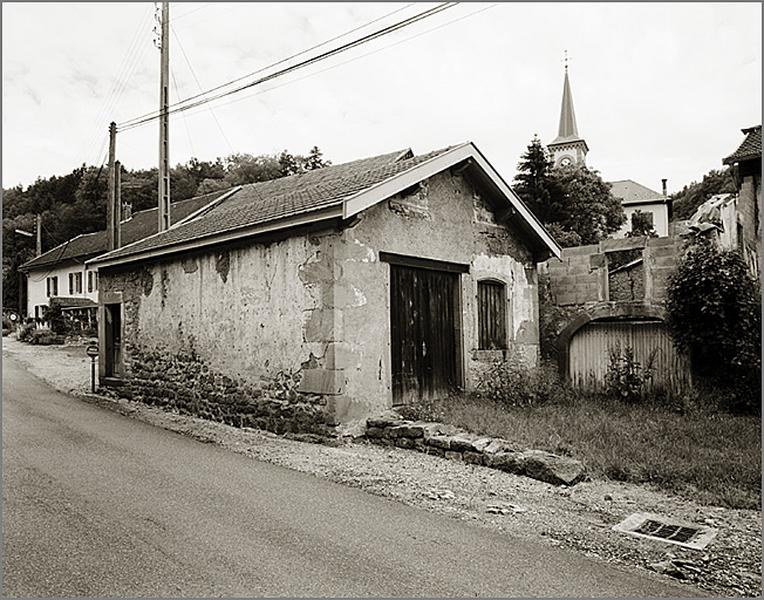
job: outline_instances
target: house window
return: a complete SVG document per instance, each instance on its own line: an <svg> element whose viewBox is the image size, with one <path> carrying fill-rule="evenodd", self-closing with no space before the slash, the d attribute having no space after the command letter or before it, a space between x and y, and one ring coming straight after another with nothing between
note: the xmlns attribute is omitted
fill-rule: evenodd
<svg viewBox="0 0 764 600"><path fill-rule="evenodd" d="M54 276L52 277L48 277L46 282L47 294L48 297L54 296L58 296L58 276Z"/></svg>
<svg viewBox="0 0 764 600"><path fill-rule="evenodd" d="M74 274L69 272L68 277L68 286L69 294L70 296L74 294Z"/></svg>
<svg viewBox="0 0 764 600"><path fill-rule="evenodd" d="M89 270L87 279L88 281L88 293L94 292L93 291L93 272Z"/></svg>
<svg viewBox="0 0 764 600"><path fill-rule="evenodd" d="M81 294L83 290L83 276L81 272L79 272L75 274L75 291L77 294Z"/></svg>
<svg viewBox="0 0 764 600"><path fill-rule="evenodd" d="M98 283L99 279L98 272L95 272L94 275L94 291L97 291L98 289Z"/></svg>
<svg viewBox="0 0 764 600"><path fill-rule="evenodd" d="M506 337L506 299L505 284L494 281L479 281L478 286L478 317L479 339L479 349L485 350L496 349L503 349L507 348Z"/></svg>
<svg viewBox="0 0 764 600"><path fill-rule="evenodd" d="M654 227L654 213L650 211L642 211L638 210L631 214L632 231L635 225L642 225L648 228ZM636 218L636 224L635 221L635 216ZM643 221L640 223L639 221Z"/></svg>

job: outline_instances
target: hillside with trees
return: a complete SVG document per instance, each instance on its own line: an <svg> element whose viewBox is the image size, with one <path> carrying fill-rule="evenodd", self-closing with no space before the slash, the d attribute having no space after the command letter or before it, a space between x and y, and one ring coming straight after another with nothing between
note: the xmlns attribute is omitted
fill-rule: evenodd
<svg viewBox="0 0 764 600"><path fill-rule="evenodd" d="M712 170L704 176L700 182L693 182L684 186L682 190L672 195L673 205L673 220L682 220L689 219L700 205L714 195L724 193L732 193L736 191L736 187L733 175L730 167L718 170Z"/></svg>
<svg viewBox="0 0 764 600"><path fill-rule="evenodd" d="M41 177L25 188L21 185L3 190L3 307L17 309L19 280L17 267L35 256L35 239L16 233L17 229L29 232L35 232L35 214L42 214L42 252L78 235L106 229L107 168L82 165L66 175ZM198 195L239 185L269 180L308 171L329 165L331 161L325 160L320 149L315 145L307 155L293 154L285 150L278 155L264 155L236 154L210 161L201 161L195 158L170 170L172 201L187 199ZM158 184L157 168L128 170L123 164L121 194L122 202L131 205L133 212L157 206Z"/></svg>

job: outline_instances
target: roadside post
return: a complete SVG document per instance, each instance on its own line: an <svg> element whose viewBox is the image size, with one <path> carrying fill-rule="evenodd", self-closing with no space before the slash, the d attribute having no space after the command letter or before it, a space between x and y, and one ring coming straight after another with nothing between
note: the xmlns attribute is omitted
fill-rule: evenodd
<svg viewBox="0 0 764 600"><path fill-rule="evenodd" d="M95 361L99 354L99 349L97 344L92 344L87 346L86 350L86 354L91 358L91 390L94 394L96 392L95 373Z"/></svg>

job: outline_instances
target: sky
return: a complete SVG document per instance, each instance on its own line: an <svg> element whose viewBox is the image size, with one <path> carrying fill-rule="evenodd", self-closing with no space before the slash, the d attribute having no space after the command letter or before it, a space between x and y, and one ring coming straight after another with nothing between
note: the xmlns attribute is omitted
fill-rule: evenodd
<svg viewBox="0 0 764 600"><path fill-rule="evenodd" d="M334 164L407 148L419 153L472 140L504 178L511 182L520 156L536 133L545 144L557 136L566 50L579 133L591 148L586 162L607 180L632 179L657 191L666 177L670 193L716 169L744 138L739 129L762 123L762 19L760 3L463 3L417 24L323 62L205 106L170 117L170 158L173 165L196 157L203 161L233 153L270 154L284 150L305 154L316 144ZM100 165L105 158L108 122L122 122L158 108L159 52L153 42L155 3L2 3L2 186L33 183L36 178L65 174L84 163ZM235 79L378 19L375 23L312 51L318 53L431 7L436 3L205 3L170 3L171 102ZM158 164L158 124L154 123L117 134L117 157L128 168L149 168Z"/></svg>

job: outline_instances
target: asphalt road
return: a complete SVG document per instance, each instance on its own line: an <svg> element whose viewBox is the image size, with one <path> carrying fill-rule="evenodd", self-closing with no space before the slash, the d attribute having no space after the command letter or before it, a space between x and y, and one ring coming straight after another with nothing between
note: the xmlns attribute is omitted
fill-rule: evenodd
<svg viewBox="0 0 764 600"><path fill-rule="evenodd" d="M287 469L253 460L131 419L55 391L6 356L3 361L3 596L460 596L687 596L693 592L647 574L625 570L567 551L506 536Z"/></svg>

